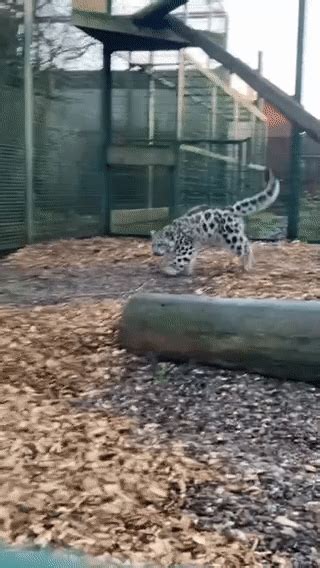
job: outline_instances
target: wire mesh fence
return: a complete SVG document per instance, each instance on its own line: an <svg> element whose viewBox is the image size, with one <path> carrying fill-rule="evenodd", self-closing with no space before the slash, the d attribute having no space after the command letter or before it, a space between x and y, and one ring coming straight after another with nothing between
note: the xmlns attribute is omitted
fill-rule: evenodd
<svg viewBox="0 0 320 568"><path fill-rule="evenodd" d="M33 84L33 165L32 210L33 240L105 234L109 218L111 231L117 234L146 234L194 205L203 204L220 207L260 190L263 185L263 167L266 163L267 129L265 118L254 105L231 89L232 79L227 70L213 61L209 61L193 48L178 52L123 52L112 55L112 143L116 145L167 147L175 154L175 169L160 165L123 165L110 168L110 176L106 178L104 148L106 133L102 117L102 45L71 25L72 1L37 2L33 26L31 59ZM0 250L18 247L27 242L26 155L24 106L26 97L24 48L23 5L17 1L0 1ZM320 211L320 150L303 158L303 184L300 205L300 225L298 239L320 241L320 231L317 221ZM226 42L227 16L220 1L212 0L189 0L188 5L177 10L177 15L194 27L210 30L221 44ZM285 235L290 204L290 180L287 173L283 175L281 196L271 209L249 220L249 231L252 238L277 238ZM136 4L112 0L114 13L130 13L148 4L148 0L135 0Z"/></svg>
<svg viewBox="0 0 320 568"><path fill-rule="evenodd" d="M103 135L101 121L101 74L98 69L102 67L102 45L71 25L72 0L47 2L36 0L31 32L32 40L30 53L26 52L24 12L25 5L17 0L10 0L5 3L0 2L0 36L7 27L12 32L4 45L0 40L0 212L0 249L9 249L23 245L28 241L27 226L28 210L32 207L32 241L69 236L74 237L90 236L103 233L105 226L105 213L103 209L105 190L102 156ZM31 116L32 140L32 196L27 200L27 171L26 120ZM27 87L32 84L32 93Z"/></svg>
<svg viewBox="0 0 320 568"><path fill-rule="evenodd" d="M267 125L265 117L257 108L234 91L227 82L228 76L224 68L218 67L213 71L202 66L190 53L189 49L180 52L178 64L154 64L152 54L120 54L122 62L126 69L114 69L112 73L112 142L117 145L136 144L157 146L165 143L175 151L176 161L175 172L155 167L111 167L112 216L111 231L141 234L166 222L173 216L180 215L195 205L224 206L239 198L250 176L245 174L254 166L253 159L261 167L265 162ZM262 166L253 185L259 190L263 181ZM119 54L115 54L113 62L117 68ZM133 223L132 218L140 220Z"/></svg>
<svg viewBox="0 0 320 568"><path fill-rule="evenodd" d="M24 135L24 115L23 86L20 78L15 79L15 69L10 66L3 60L0 65L0 250L21 246L25 241L25 229L24 225L25 215L25 165L24 160L25 154Z"/></svg>

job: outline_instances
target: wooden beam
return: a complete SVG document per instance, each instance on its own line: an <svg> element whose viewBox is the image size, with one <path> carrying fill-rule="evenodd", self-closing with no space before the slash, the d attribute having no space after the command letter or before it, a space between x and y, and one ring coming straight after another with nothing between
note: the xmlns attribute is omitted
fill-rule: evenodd
<svg viewBox="0 0 320 568"><path fill-rule="evenodd" d="M81 10L87 12L91 11L89 12L107 13L106 5L107 6L106 0L72 0L72 6L73 10Z"/></svg>
<svg viewBox="0 0 320 568"><path fill-rule="evenodd" d="M114 165L143 166L153 166L157 165L161 166L174 167L176 160L176 154L173 148L168 147L150 146L142 146L134 145L122 146L110 145L107 151L107 164L111 166Z"/></svg>
<svg viewBox="0 0 320 568"><path fill-rule="evenodd" d="M170 13L170 12L183 5L186 4L187 0L159 0L156 3L149 5L142 9L132 15L132 19L136 24L148 26L149 25L157 27L163 27L164 23L163 18Z"/></svg>
<svg viewBox="0 0 320 568"><path fill-rule="evenodd" d="M320 121L308 112L295 100L262 76L242 61L232 55L222 47L213 41L209 34L199 30L195 30L187 26L179 19L168 15L165 19L166 22L176 34L192 45L202 48L204 52L227 68L231 73L235 73L249 85L262 97L268 102L275 107L289 120L316 141L320 143Z"/></svg>
<svg viewBox="0 0 320 568"><path fill-rule="evenodd" d="M72 23L89 35L102 42L108 44L108 48L112 51L123 51L166 50L177 50L190 45L186 42L168 27L164 26L160 29L153 29L136 25L129 16L113 16L96 12L87 12L80 10L73 10L72 17Z"/></svg>
<svg viewBox="0 0 320 568"><path fill-rule="evenodd" d="M320 383L320 302L286 301L243 299L220 299L190 295L158 294L142 294L131 297L125 308L120 326L120 341L122 346L137 353L154 353L162 358L177 360L193 360L226 368L258 373L270 377Z"/></svg>

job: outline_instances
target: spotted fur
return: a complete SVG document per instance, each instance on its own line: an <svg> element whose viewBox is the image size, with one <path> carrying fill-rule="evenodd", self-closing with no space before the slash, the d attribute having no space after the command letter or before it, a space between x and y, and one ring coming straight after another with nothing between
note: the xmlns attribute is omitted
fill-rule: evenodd
<svg viewBox="0 0 320 568"><path fill-rule="evenodd" d="M162 269L165 274L175 276L179 274L191 274L193 265L200 248L204 246L222 246L241 258L244 269L250 270L253 263L253 256L249 240L245 234L244 217L266 209L277 199L280 189L280 184L271 171L266 170L266 186L264 190L250 198L239 201L233 205L224 209L214 209L203 206L194 207L184 215L178 218L158 232L151 231L153 255L169 257L166 266Z"/></svg>

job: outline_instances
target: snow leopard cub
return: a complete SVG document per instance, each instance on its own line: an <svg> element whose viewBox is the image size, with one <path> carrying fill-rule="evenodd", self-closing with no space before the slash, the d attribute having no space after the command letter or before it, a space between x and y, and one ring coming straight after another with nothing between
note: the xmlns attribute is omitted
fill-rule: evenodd
<svg viewBox="0 0 320 568"><path fill-rule="evenodd" d="M253 257L250 243L245 233L244 217L266 209L277 199L280 189L280 181L276 179L271 170L266 170L266 187L263 191L251 197L237 202L232 206L222 209L215 208L195 207L159 231L151 231L153 256L168 256L168 261L162 270L166 275L175 276L181 274L191 274L193 265L200 248L204 246L220 246L229 250L234 254L241 258L244 269L251 270L253 263Z"/></svg>

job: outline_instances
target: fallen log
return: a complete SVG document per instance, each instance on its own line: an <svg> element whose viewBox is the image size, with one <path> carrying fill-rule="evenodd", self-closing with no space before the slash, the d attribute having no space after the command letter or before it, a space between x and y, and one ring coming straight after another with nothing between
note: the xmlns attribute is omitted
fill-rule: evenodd
<svg viewBox="0 0 320 568"><path fill-rule="evenodd" d="M180 361L191 360L206 364L213 364L222 368L243 370L277 378L306 381L320 384L320 302L314 301L261 300L257 299L226 299L187 295L153 294L140 294L132 297L125 307L120 325L119 338L122 346L136 353L153 353L162 358Z"/></svg>

